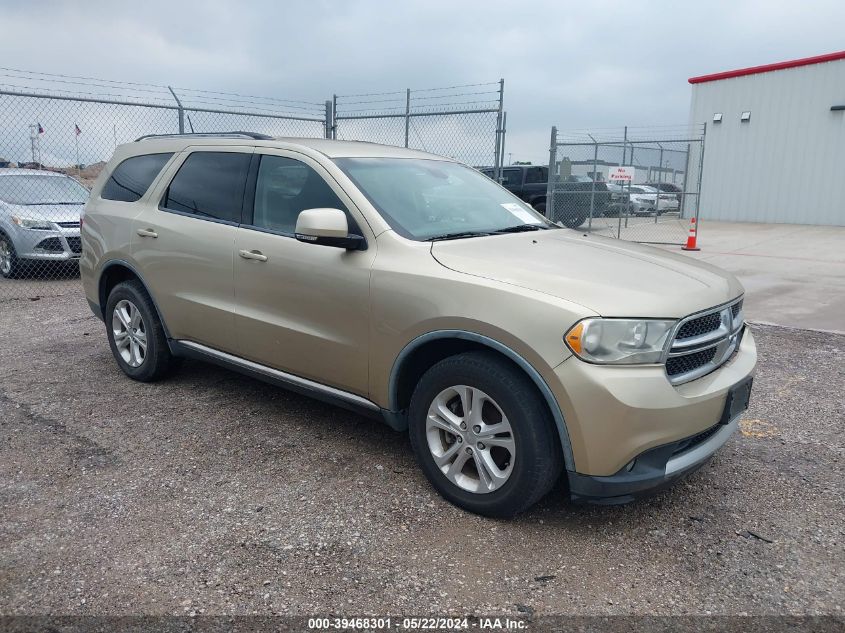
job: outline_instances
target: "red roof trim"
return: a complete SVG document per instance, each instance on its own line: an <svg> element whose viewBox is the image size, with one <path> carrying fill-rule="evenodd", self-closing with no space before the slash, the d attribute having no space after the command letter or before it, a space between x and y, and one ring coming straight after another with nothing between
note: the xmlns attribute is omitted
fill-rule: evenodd
<svg viewBox="0 0 845 633"><path fill-rule="evenodd" d="M820 63L845 59L845 51L840 51L834 53L770 64L723 72L689 78L688 83L693 84L702 83L743 76L768 72L798 67Z"/></svg>

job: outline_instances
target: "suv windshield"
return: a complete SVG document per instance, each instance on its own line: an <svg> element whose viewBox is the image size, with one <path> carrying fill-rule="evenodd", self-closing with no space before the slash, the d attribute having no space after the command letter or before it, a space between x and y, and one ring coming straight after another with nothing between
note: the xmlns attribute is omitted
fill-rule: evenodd
<svg viewBox="0 0 845 633"><path fill-rule="evenodd" d="M13 204L22 205L57 204L83 204L87 201L89 194L88 190L68 176L36 175L16 175L0 176L0 200Z"/></svg>
<svg viewBox="0 0 845 633"><path fill-rule="evenodd" d="M394 158L339 158L334 161L356 185L397 233L411 239L420 241L460 236L469 237L505 231L527 225L545 228L554 226L530 207L477 171L459 164L446 161Z"/></svg>

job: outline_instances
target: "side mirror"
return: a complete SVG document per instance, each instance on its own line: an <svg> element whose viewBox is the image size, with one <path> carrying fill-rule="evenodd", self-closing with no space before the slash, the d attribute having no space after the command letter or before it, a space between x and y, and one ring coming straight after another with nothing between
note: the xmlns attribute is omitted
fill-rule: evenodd
<svg viewBox="0 0 845 633"><path fill-rule="evenodd" d="M363 237L359 235L349 234L347 218L345 213L339 209L325 208L315 208L301 211L298 217L295 229L295 238L301 242L347 249L348 250L366 250L366 243Z"/></svg>

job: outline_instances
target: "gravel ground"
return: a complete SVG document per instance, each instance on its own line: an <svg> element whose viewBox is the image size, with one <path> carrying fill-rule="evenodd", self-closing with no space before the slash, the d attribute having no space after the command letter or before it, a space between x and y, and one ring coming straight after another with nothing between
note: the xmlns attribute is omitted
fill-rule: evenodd
<svg viewBox="0 0 845 633"><path fill-rule="evenodd" d="M102 326L77 295L0 303L0 614L443 614L447 613L554 614L842 614L845 596L845 464L843 457L845 336L756 326L760 363L751 405L738 434L701 470L659 496L622 507L577 506L566 502L560 490L514 521L497 521L466 514L437 497L414 464L407 438L369 420L206 364L188 362L174 379L150 386L125 379L111 358Z"/></svg>

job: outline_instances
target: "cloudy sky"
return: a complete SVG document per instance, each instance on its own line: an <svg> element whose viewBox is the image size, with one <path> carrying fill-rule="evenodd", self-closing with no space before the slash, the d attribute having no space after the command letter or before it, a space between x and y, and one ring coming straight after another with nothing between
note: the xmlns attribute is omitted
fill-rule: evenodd
<svg viewBox="0 0 845 633"><path fill-rule="evenodd" d="M687 122L691 76L845 49L845 4L842 0L790 2L756 0L649 2L534 0L527 2L440 0L325 0L181 2L177 0L28 2L0 0L0 66L20 69L318 101L322 102L334 93L357 93L494 81L505 77L510 149L513 159L543 160L552 123L563 129L679 124Z"/></svg>

